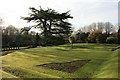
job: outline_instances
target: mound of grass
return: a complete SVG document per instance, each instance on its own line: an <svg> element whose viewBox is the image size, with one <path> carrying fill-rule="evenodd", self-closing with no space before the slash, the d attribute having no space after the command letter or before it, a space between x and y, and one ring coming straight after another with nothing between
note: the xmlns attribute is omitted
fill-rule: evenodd
<svg viewBox="0 0 120 80"><path fill-rule="evenodd" d="M93 78L103 78L107 77L111 78L115 77L113 78L118 78L119 75L117 74L119 73L118 68L118 51L117 50L112 53L114 54L111 54L107 60L103 62L101 66L100 66L96 72L97 75L94 75Z"/></svg>
<svg viewBox="0 0 120 80"><path fill-rule="evenodd" d="M83 66L91 60L78 60L76 61L69 62L63 63L52 63L39 65L36 66L41 66L47 68L56 70L65 72L70 73L75 73L73 72L77 71L77 69Z"/></svg>

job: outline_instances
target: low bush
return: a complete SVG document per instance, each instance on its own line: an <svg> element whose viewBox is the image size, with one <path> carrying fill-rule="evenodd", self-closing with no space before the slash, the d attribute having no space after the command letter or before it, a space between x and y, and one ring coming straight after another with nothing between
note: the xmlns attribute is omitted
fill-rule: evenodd
<svg viewBox="0 0 120 80"><path fill-rule="evenodd" d="M111 44L117 43L118 40L117 37L107 37L106 42L106 43Z"/></svg>

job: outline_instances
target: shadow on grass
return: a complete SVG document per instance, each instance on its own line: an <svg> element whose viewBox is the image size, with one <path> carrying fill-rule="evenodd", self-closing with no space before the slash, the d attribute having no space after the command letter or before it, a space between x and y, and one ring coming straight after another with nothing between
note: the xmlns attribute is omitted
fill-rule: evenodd
<svg viewBox="0 0 120 80"><path fill-rule="evenodd" d="M55 50L66 51L70 51L72 50L61 49L57 49Z"/></svg>
<svg viewBox="0 0 120 80"><path fill-rule="evenodd" d="M90 48L85 46L75 45L73 43L73 49L78 49L79 48L86 49L90 49ZM66 45L68 46L64 46L62 47L68 48L72 48L72 46L70 45Z"/></svg>
<svg viewBox="0 0 120 80"><path fill-rule="evenodd" d="M88 47L76 45L74 45L73 48L86 48L84 49L88 48Z"/></svg>
<svg viewBox="0 0 120 80"><path fill-rule="evenodd" d="M4 56L10 53L15 52L13 51L5 51L1 53L0 54L2 56Z"/></svg>

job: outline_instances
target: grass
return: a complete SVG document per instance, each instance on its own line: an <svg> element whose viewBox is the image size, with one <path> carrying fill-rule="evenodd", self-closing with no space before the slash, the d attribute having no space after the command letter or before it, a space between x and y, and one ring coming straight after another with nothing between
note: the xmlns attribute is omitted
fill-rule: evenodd
<svg viewBox="0 0 120 80"><path fill-rule="evenodd" d="M119 46L119 45L112 44L114 45L106 44L74 44L74 48L72 50L70 44L65 44L67 45L63 45L48 47L41 47L28 49L18 50L6 55L2 56L3 62L4 71L2 71L3 75L3 78L12 78L16 77L25 78L118 78L118 51L120 50L112 51L111 50L111 49ZM61 70L59 70L47 68L41 66L39 67L35 65L52 64L56 64L64 63L62 64L68 63L74 61L78 61L80 60L90 60L89 62L80 67L73 73L68 73L63 70L66 69L71 66L69 64L62 66ZM57 69L60 69L58 65ZM77 63L75 64L71 64L74 65L78 64ZM71 71L73 69L72 67ZM54 66L56 65L51 65ZM65 67L67 68L64 68ZM69 70L70 72L70 69Z"/></svg>

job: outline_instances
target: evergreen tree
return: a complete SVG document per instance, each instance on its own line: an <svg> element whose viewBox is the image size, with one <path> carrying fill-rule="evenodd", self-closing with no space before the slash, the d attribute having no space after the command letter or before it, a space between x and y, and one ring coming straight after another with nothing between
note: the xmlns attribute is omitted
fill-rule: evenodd
<svg viewBox="0 0 120 80"><path fill-rule="evenodd" d="M40 7L40 9L37 9L33 7L30 8L31 12L29 16L30 17L22 17L22 19L27 20L29 22L34 21L32 22L38 23L34 26L33 27L41 28L40 29L42 30L42 34L44 37L44 39L49 38L49 37L54 35L54 36L58 35L56 36L67 35L71 34L72 30L71 25L68 21L69 18L73 18L69 13L69 11L63 13L59 13L52 9L49 9L49 8L45 10ZM50 42L51 40L51 39L47 39L50 40L50 41L47 42Z"/></svg>

